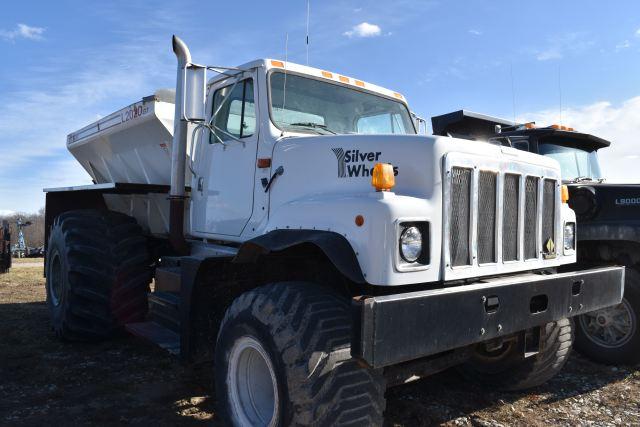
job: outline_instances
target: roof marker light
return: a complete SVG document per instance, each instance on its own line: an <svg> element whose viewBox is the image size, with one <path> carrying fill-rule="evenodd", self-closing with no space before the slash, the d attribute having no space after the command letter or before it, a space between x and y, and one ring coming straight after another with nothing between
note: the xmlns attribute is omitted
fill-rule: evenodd
<svg viewBox="0 0 640 427"><path fill-rule="evenodd" d="M399 99L403 99L404 98L403 95L397 92L394 92L394 96Z"/></svg>
<svg viewBox="0 0 640 427"><path fill-rule="evenodd" d="M329 72L325 71L322 71L322 76L326 78L331 78L329 79L333 78L333 74Z"/></svg>
<svg viewBox="0 0 640 427"><path fill-rule="evenodd" d="M271 65L275 67L284 68L284 63L282 61L276 60L271 60Z"/></svg>
<svg viewBox="0 0 640 427"><path fill-rule="evenodd" d="M348 78L344 76L339 76L339 80L344 83L348 83L350 82L349 78Z"/></svg>
<svg viewBox="0 0 640 427"><path fill-rule="evenodd" d="M355 80L355 85L361 87L365 87L365 83L363 81Z"/></svg>

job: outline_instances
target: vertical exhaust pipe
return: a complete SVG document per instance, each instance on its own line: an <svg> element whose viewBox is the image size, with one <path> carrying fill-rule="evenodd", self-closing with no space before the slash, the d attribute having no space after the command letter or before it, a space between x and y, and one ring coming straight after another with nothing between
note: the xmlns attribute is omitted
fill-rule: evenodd
<svg viewBox="0 0 640 427"><path fill-rule="evenodd" d="M177 69L174 122L174 129L171 159L171 184L169 196L170 210L170 228L169 239L174 250L180 254L188 254L188 247L184 235L185 189L185 176L188 124L181 115L185 99L184 77L184 69L186 64L191 62L190 52L186 44L174 34L172 40L173 51L177 58Z"/></svg>

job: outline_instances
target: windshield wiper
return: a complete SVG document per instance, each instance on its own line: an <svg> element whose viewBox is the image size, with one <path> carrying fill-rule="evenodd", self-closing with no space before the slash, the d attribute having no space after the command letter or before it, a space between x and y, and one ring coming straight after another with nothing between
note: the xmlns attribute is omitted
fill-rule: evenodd
<svg viewBox="0 0 640 427"><path fill-rule="evenodd" d="M302 127L314 129L321 129L334 135L338 134L334 131L330 129L325 125L311 122L299 122L295 123L291 123L286 126Z"/></svg>

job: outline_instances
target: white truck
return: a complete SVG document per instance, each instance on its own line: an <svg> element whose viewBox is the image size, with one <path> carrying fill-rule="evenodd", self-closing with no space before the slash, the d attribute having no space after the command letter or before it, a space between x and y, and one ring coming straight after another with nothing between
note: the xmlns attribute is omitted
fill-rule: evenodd
<svg viewBox="0 0 640 427"><path fill-rule="evenodd" d="M558 163L551 159L505 147L453 138L419 135L403 95L341 74L266 58L236 67L201 66L192 62L187 46L175 36L172 45L178 60L176 91L161 91L69 135L66 146L92 177L95 185L46 190L46 288L53 329L64 340L103 340L122 327L150 339L187 361L212 360L220 415L229 425L382 425L386 388L457 365L469 377L499 388L520 389L541 384L561 369L569 354L573 337L571 317L621 302L624 267L608 267L575 271L575 215L567 205ZM207 80L207 70L218 74Z"/></svg>

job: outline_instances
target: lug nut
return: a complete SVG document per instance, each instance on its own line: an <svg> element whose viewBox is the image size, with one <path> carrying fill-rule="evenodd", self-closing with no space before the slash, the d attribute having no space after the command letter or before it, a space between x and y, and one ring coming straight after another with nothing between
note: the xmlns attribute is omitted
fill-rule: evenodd
<svg viewBox="0 0 640 427"><path fill-rule="evenodd" d="M480 335L482 335L480 336L485 335L486 332L484 328L481 328L480 331Z"/></svg>
<svg viewBox="0 0 640 427"><path fill-rule="evenodd" d="M501 324L498 324L497 329L498 332L502 331L503 328Z"/></svg>

